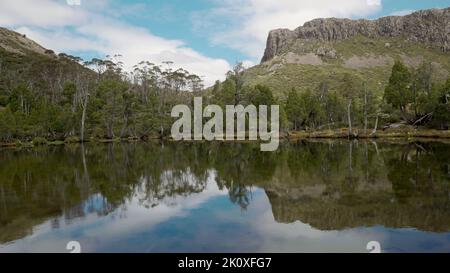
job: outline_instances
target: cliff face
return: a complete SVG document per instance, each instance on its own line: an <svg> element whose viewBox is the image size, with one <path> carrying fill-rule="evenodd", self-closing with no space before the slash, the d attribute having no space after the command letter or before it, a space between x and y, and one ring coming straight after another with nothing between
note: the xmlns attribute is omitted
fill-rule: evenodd
<svg viewBox="0 0 450 273"><path fill-rule="evenodd" d="M262 62L268 61L282 53L287 52L296 40L314 40L326 42L340 41L360 35L371 38L384 37L403 37L409 41L425 44L440 50L445 53L450 52L450 8L443 9L435 9L419 11L406 16L393 16L381 18L377 20L361 20L339 19L334 18L326 19L315 19L292 31L287 29L272 30L269 34L266 48Z"/></svg>

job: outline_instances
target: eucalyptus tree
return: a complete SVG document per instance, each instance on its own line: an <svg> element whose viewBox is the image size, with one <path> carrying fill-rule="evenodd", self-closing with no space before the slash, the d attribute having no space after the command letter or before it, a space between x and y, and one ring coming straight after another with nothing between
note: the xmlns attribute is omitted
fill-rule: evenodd
<svg viewBox="0 0 450 273"><path fill-rule="evenodd" d="M349 73L345 73L341 81L340 91L342 92L342 95L347 102L347 119L349 132L349 136L354 136L353 127L354 113L353 109L358 106L358 98L360 98L362 82L360 78L353 76Z"/></svg>
<svg viewBox="0 0 450 273"><path fill-rule="evenodd" d="M90 97L94 87L95 83L90 72L85 70L80 70L77 75L75 82L77 93L79 100L79 106L81 109L82 114L81 115L81 120L80 139L83 143L85 139L85 133L87 113L89 102Z"/></svg>
<svg viewBox="0 0 450 273"><path fill-rule="evenodd" d="M400 61L396 61L392 69L392 72L387 85L385 89L384 97L387 103L391 105L395 108L400 110L404 117L406 118L407 105L411 103L413 95L411 88L411 73L407 67Z"/></svg>
<svg viewBox="0 0 450 273"><path fill-rule="evenodd" d="M244 77L245 69L242 62L238 62L227 74L227 79L233 82L234 84L234 92L235 90L234 97L234 105L235 105L239 104L242 98L243 93L244 81Z"/></svg>
<svg viewBox="0 0 450 273"><path fill-rule="evenodd" d="M302 107L299 94L295 88L292 88L290 92L288 93L286 103L286 111L288 118L288 119L293 125L294 132L298 130L301 123Z"/></svg>

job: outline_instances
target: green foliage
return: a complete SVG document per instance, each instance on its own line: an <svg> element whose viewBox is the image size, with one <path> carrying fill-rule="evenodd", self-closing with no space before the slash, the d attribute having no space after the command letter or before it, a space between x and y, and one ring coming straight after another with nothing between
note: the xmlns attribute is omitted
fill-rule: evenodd
<svg viewBox="0 0 450 273"><path fill-rule="evenodd" d="M20 147L24 145L24 143L23 143L19 140L14 140L14 144L16 147Z"/></svg>
<svg viewBox="0 0 450 273"><path fill-rule="evenodd" d="M233 103L229 105L236 105L240 103L243 98L244 94L244 82L245 84L244 76L245 70L242 62L239 62L234 66L232 70L227 73L227 80L233 83L234 94Z"/></svg>
<svg viewBox="0 0 450 273"><path fill-rule="evenodd" d="M97 93L98 98L101 102L100 101L100 106L95 113L99 119L100 123L99 126L101 126L106 133L105 137L112 139L115 135L114 129L117 125L116 123L123 113L122 112L124 105L124 100L125 93L128 87L126 82L120 81L120 79L110 78L106 78L101 81L98 86Z"/></svg>
<svg viewBox="0 0 450 273"><path fill-rule="evenodd" d="M215 86L213 92L213 103L221 106L230 105L235 105L235 101L236 87L235 82L229 79L227 79L220 85L222 86Z"/></svg>
<svg viewBox="0 0 450 273"><path fill-rule="evenodd" d="M61 100L61 104L70 106L73 105L74 97L76 94L76 87L75 83L71 81L66 81L68 82L65 82L63 87L62 94L63 96Z"/></svg>
<svg viewBox="0 0 450 273"><path fill-rule="evenodd" d="M289 93L287 97L286 108L285 106L287 117L287 119L293 124L293 128L294 130L298 130L301 123L302 112L303 112L302 106L298 92L293 88Z"/></svg>
<svg viewBox="0 0 450 273"><path fill-rule="evenodd" d="M386 102L390 104L394 107L401 110L402 112L406 112L406 106L413 101L413 94L411 88L411 74L407 67L400 61L396 61L392 69L392 73L390 78L388 84L385 89L385 98Z"/></svg>
<svg viewBox="0 0 450 273"><path fill-rule="evenodd" d="M25 115L29 115L31 111L32 106L34 102L34 97L32 91L27 88L24 84L20 84L13 88L13 89L11 94L9 98L9 104L13 112L17 112L19 111Z"/></svg>
<svg viewBox="0 0 450 273"><path fill-rule="evenodd" d="M258 107L261 105L268 105L266 106L274 105L276 104L276 100L273 95L272 91L269 87L262 85L256 85L253 89L249 90L247 95L247 99L249 103Z"/></svg>
<svg viewBox="0 0 450 273"><path fill-rule="evenodd" d="M448 128L450 113L449 102L450 78L441 88L433 79L436 73L430 63L425 62L417 69L410 72L406 66L397 61L392 70L392 75L385 91L385 101L396 110L400 110L400 115L396 116L394 111L387 111L394 114L394 120L404 120L414 125L425 125L441 129Z"/></svg>
<svg viewBox="0 0 450 273"><path fill-rule="evenodd" d="M10 107L3 108L3 110L0 106L0 140L4 141L8 141L13 138L16 132L16 123L15 118L10 108Z"/></svg>
<svg viewBox="0 0 450 273"><path fill-rule="evenodd" d="M33 146L37 146L46 145L48 142L45 138L41 137L35 137L32 141Z"/></svg>
<svg viewBox="0 0 450 273"><path fill-rule="evenodd" d="M64 141L64 142L69 144L80 143L81 141L79 137L75 136L69 136L71 137L67 137Z"/></svg>
<svg viewBox="0 0 450 273"><path fill-rule="evenodd" d="M302 110L300 116L302 122L302 126L309 128L313 128L313 129L317 127L324 116L324 110L321 105L320 98L314 94L311 90L307 90L300 95L300 107Z"/></svg>
<svg viewBox="0 0 450 273"><path fill-rule="evenodd" d="M0 90L0 107L6 107L8 105L9 101L9 96L6 95L4 91Z"/></svg>
<svg viewBox="0 0 450 273"><path fill-rule="evenodd" d="M433 118L432 122L435 127L442 129L448 129L450 126L450 77L443 87L439 91L437 94L436 102L434 106L434 111Z"/></svg>

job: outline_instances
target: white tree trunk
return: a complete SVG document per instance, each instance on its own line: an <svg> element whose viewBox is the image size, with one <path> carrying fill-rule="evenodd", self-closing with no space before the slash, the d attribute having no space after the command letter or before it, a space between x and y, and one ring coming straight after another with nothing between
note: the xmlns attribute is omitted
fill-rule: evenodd
<svg viewBox="0 0 450 273"><path fill-rule="evenodd" d="M82 106L83 110L82 108L81 128L81 134L80 139L83 144L84 140L84 136L85 126L86 114L88 102L88 96L87 94L83 100Z"/></svg>
<svg viewBox="0 0 450 273"><path fill-rule="evenodd" d="M347 111L348 117L349 132L349 136L352 136L353 134L352 128L351 113L351 109L352 101L350 100L349 102Z"/></svg>
<svg viewBox="0 0 450 273"><path fill-rule="evenodd" d="M367 114L368 116L367 95L367 87L365 83L364 85L364 134L367 135L367 129L368 119Z"/></svg>
<svg viewBox="0 0 450 273"><path fill-rule="evenodd" d="M371 134L371 135L375 135L377 131L378 127L379 116L377 114L375 125L375 127Z"/></svg>

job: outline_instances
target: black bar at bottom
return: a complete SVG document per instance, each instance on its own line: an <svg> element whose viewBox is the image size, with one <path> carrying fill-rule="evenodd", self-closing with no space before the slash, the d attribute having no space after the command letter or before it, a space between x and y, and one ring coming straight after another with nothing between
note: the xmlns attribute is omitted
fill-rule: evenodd
<svg viewBox="0 0 450 273"><path fill-rule="evenodd" d="M17 270L28 266L34 271L40 269L47 270L54 263L59 263L71 271L84 272L100 269L111 268L128 272L131 270L139 268L141 272L165 272L311 272L311 269L323 270L354 269L359 272L371 271L384 272L394 264L403 270L410 268L415 270L420 266L438 266L442 263L445 268L449 257L448 254L0 254L0 263L4 269L9 263ZM57 272L65 272L65 269Z"/></svg>

